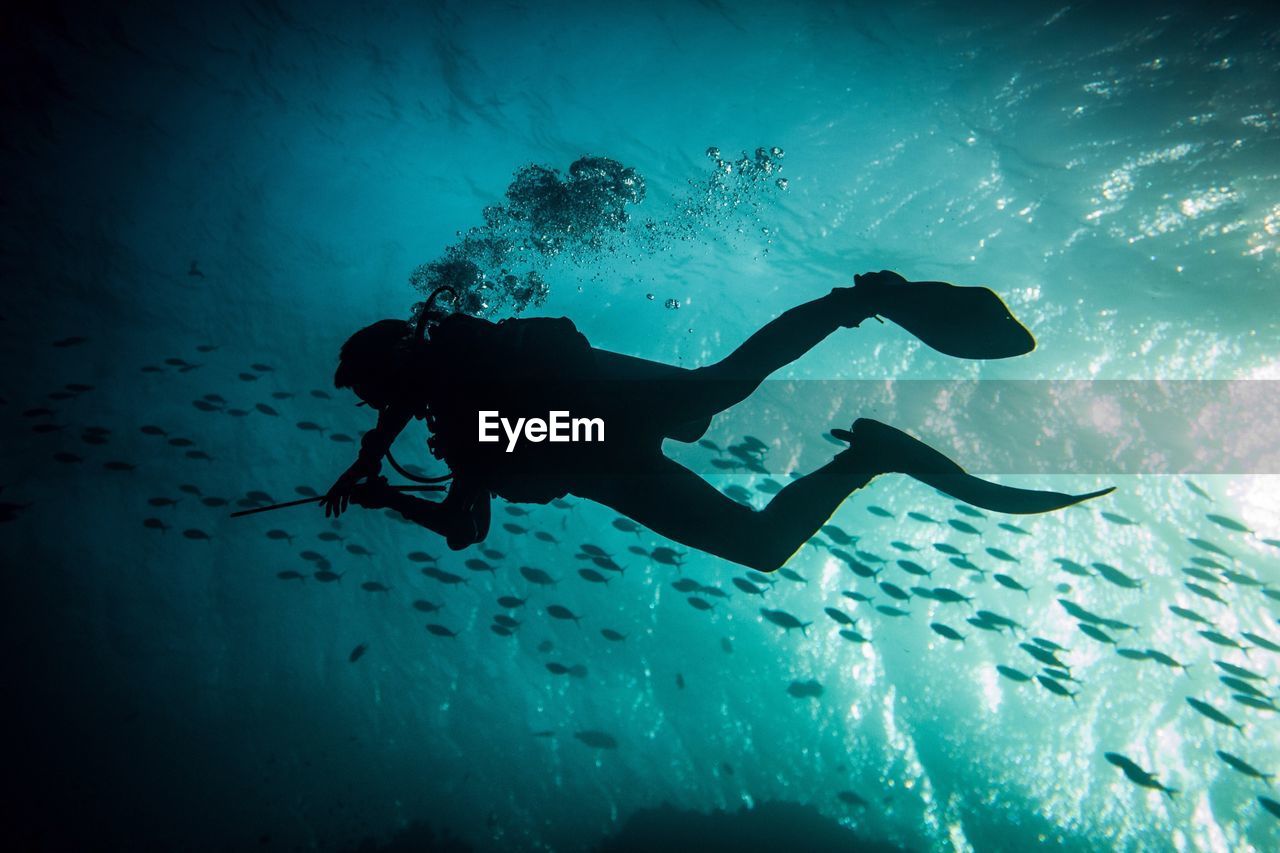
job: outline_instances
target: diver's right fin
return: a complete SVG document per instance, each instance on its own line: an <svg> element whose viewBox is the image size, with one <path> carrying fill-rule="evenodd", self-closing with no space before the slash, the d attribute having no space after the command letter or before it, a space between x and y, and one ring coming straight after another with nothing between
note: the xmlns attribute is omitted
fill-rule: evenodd
<svg viewBox="0 0 1280 853"><path fill-rule="evenodd" d="M832 435L851 444L851 450L857 451L863 459L876 461L883 472L904 473L956 499L980 508L1011 514L1036 514L1064 508L1114 491L1114 487L1080 495L1050 491L1030 490L996 484L968 474L956 463L940 452L900 430L875 420L862 418L855 422L851 431L837 429L831 431Z"/></svg>

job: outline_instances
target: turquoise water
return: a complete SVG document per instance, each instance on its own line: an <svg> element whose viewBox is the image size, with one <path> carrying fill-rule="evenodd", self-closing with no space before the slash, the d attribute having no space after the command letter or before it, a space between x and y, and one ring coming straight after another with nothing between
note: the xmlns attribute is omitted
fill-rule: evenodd
<svg viewBox="0 0 1280 853"><path fill-rule="evenodd" d="M741 567L692 553L678 569L636 554L673 543L613 528L614 513L579 501L514 516L495 503L494 573L472 571L434 535L356 510L332 525L310 506L233 521L227 514L257 489L279 502L328 485L349 463L370 415L331 385L338 345L360 325L413 309L412 271L447 254L529 163L564 171L583 154L613 158L644 177L646 196L600 244L517 261L550 288L528 315L569 316L596 346L693 367L721 357L767 319L868 269L993 287L1038 335L1029 357L979 365L938 356L890 324L840 332L788 369L785 379L876 379L1280 379L1275 288L1280 261L1278 18L1246 7L1210 13L1187 5L694 4L433 4L429 8L281 3L104 12L65 7L18 17L8 31L4 145L4 500L11 697L29 837L50 847L79 836L126 849L344 849L424 821L477 849L591 849L638 811L665 803L700 812L796 802L872 841L919 850L1277 849L1280 823L1256 798L1276 794L1214 756L1220 749L1269 774L1280 767L1275 713L1235 702L1214 659L1256 671L1261 694L1276 695L1277 656L1240 632L1280 642L1279 609L1241 576L1280 584L1280 465L1261 447L1252 466L1213 474L1216 445L1256 435L1249 411L1217 411L1198 434L1203 463L1176 474L1158 462L1114 473L1083 451L1022 482L1075 491L1118 485L1108 499L1045 517L972 519L917 482L886 476L848 501L832 520L902 588L918 583L893 561L927 562L935 579L1025 626L1027 636L969 628L964 607L914 599L898 619L840 596L845 589L890 600L823 546L802 549L761 603L732 584ZM892 421L965 459L1000 441L976 415ZM1029 635L1067 646L1073 701L999 675L997 664L1036 674ZM1081 632L1058 598L1140 629L1115 632L1121 646L1164 651L1189 669L1126 658ZM808 453L831 453L821 433L867 413L851 391L804 425L780 401L767 415L812 435ZM932 543L950 543L1030 588L1026 595L950 565ZM600 545L627 569L606 586L579 579L581 543ZM1143 580L1140 590L1066 573L1054 558L1106 563ZM778 170L757 181L718 172L711 146L732 166L764 146ZM1167 606L1191 607L1249 652L1213 645ZM1124 754L1179 794L1137 788L1103 755ZM1194 558L1213 560L1219 604L1187 590ZM671 584L684 576L725 591L704 613ZM743 488L761 506L763 475L707 473L718 486ZM437 474L414 424L396 454ZM841 638L825 606L855 614L868 644ZM468 581L446 586L420 572L419 550ZM765 463L772 478L810 469L777 446ZM1242 733L1197 715L1185 698L1203 699L1244 726ZM1089 423L1118 446L1133 438L1101 408ZM804 635L764 620L761 605L814 622ZM908 511L974 523L981 536L909 518ZM343 579L323 584L302 551L316 551ZM560 583L539 589L517 567L540 566ZM725 420L707 435L723 447L743 439ZM511 637L489 630L500 612L521 622ZM968 636L962 645L929 630L940 619ZM672 455L705 467L707 451L681 446ZM548 604L567 606L581 623L548 618ZM508 593L529 601L511 612L494 601Z"/></svg>

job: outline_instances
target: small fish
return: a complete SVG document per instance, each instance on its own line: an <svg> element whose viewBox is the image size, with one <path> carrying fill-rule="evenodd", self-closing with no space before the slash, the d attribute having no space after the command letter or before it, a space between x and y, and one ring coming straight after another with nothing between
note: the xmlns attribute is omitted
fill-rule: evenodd
<svg viewBox="0 0 1280 853"><path fill-rule="evenodd" d="M948 519L947 523L954 529L962 533L970 535L980 536L982 532L969 523L959 519Z"/></svg>
<svg viewBox="0 0 1280 853"><path fill-rule="evenodd" d="M932 572L926 569L918 563L910 560L902 559L895 561L899 568L908 573L917 576L926 576L931 577Z"/></svg>
<svg viewBox="0 0 1280 853"><path fill-rule="evenodd" d="M899 587L889 582L880 582L879 586L889 597L902 601L909 601L911 596Z"/></svg>
<svg viewBox="0 0 1280 853"><path fill-rule="evenodd" d="M438 623L428 623L425 627L428 632L436 636L453 638L457 636L456 632Z"/></svg>
<svg viewBox="0 0 1280 853"><path fill-rule="evenodd" d="M360 659L368 650L368 645L364 643L361 643L354 648L349 655L349 662L354 663Z"/></svg>
<svg viewBox="0 0 1280 853"><path fill-rule="evenodd" d="M475 572L485 572L496 573L496 568L487 562L478 558L470 558L464 562L464 566L468 569Z"/></svg>
<svg viewBox="0 0 1280 853"><path fill-rule="evenodd" d="M939 524L940 522L925 514L915 511L909 511L907 514L910 519L923 523L930 524Z"/></svg>
<svg viewBox="0 0 1280 853"><path fill-rule="evenodd" d="M1013 563L1020 563L1020 560L1007 552L1001 549L993 547L988 547L984 549L990 556L1002 561Z"/></svg>
<svg viewBox="0 0 1280 853"><path fill-rule="evenodd" d="M1187 487L1191 491L1198 496L1211 501L1214 499L1199 486L1189 480L1184 479L1183 482Z"/></svg>
<svg viewBox="0 0 1280 853"><path fill-rule="evenodd" d="M435 612L441 609L443 605L437 604L428 600L419 599L412 601L412 607L420 612L429 613Z"/></svg>
<svg viewBox="0 0 1280 853"><path fill-rule="evenodd" d="M868 512L879 517L888 518L895 518L894 513L882 507L875 505L870 505L866 507Z"/></svg>
<svg viewBox="0 0 1280 853"><path fill-rule="evenodd" d="M107 470L122 472L131 472L136 470L136 466L132 464L120 461L108 461L102 467Z"/></svg>
<svg viewBox="0 0 1280 853"><path fill-rule="evenodd" d="M300 572L293 570L286 570L277 572L276 576L278 579L286 581L293 580L305 581L305 576Z"/></svg>
<svg viewBox="0 0 1280 853"><path fill-rule="evenodd" d="M836 797L843 803L847 805L859 807L864 807L868 805L867 801L856 793L852 791L842 790L837 792Z"/></svg>
<svg viewBox="0 0 1280 853"><path fill-rule="evenodd" d="M950 640L964 642L966 638L954 629L943 623L933 621L930 625L931 629L941 636Z"/></svg>
<svg viewBox="0 0 1280 853"><path fill-rule="evenodd" d="M1074 703L1076 702L1075 697L1079 694L1071 692L1059 682L1046 676L1041 675L1037 675L1036 679L1043 687L1056 695L1070 699Z"/></svg>
<svg viewBox="0 0 1280 853"><path fill-rule="evenodd" d="M1218 660L1214 660L1215 665L1225 672L1236 677L1253 680L1266 681L1266 677L1246 668L1226 662Z"/></svg>
<svg viewBox="0 0 1280 853"><path fill-rule="evenodd" d="M1260 771L1240 758L1224 751L1219 750L1215 753L1220 759L1236 770L1244 775L1262 780L1269 785L1276 774L1268 773L1264 773Z"/></svg>
<svg viewBox="0 0 1280 853"><path fill-rule="evenodd" d="M390 588L380 582L374 581L366 581L361 584L361 589L370 592L381 592L385 593L390 591Z"/></svg>
<svg viewBox="0 0 1280 853"><path fill-rule="evenodd" d="M984 519L988 517L979 510L966 504L955 503L957 504L953 504L954 509L962 514L972 518L980 518Z"/></svg>
<svg viewBox="0 0 1280 853"><path fill-rule="evenodd" d="M1229 688L1234 692L1254 696L1261 699L1270 699L1267 695L1263 693L1247 681L1243 679L1228 675L1219 676L1219 681Z"/></svg>
<svg viewBox="0 0 1280 853"><path fill-rule="evenodd" d="M261 403L255 404L255 409L262 414L270 416L278 416L279 412L267 404Z"/></svg>
<svg viewBox="0 0 1280 853"><path fill-rule="evenodd" d="M208 541L211 537L203 530L192 528L183 531L183 535L186 539L201 541Z"/></svg>
<svg viewBox="0 0 1280 853"><path fill-rule="evenodd" d="M933 543L933 548L941 553L949 555L962 557L966 556L966 552L964 552L954 546L947 543Z"/></svg>
<svg viewBox="0 0 1280 853"><path fill-rule="evenodd" d="M911 612L896 607L885 605L876 605L875 609L884 615L892 617L909 617Z"/></svg>
<svg viewBox="0 0 1280 853"><path fill-rule="evenodd" d="M614 737L602 731L590 730L579 731L574 733L574 737L589 747L597 749L617 749L618 743Z"/></svg>
<svg viewBox="0 0 1280 853"><path fill-rule="evenodd" d="M842 629L838 632L840 636L852 642L863 643L871 642L868 638L853 629L847 628L846 629Z"/></svg>
<svg viewBox="0 0 1280 853"><path fill-rule="evenodd" d="M1187 665L1180 663L1169 655L1154 649L1147 649L1146 651L1148 658L1166 667L1175 668L1186 669Z"/></svg>
<svg viewBox="0 0 1280 853"><path fill-rule="evenodd" d="M341 580L342 575L327 569L321 569L313 572L313 576L318 582L327 583L337 582Z"/></svg>
<svg viewBox="0 0 1280 853"><path fill-rule="evenodd" d="M810 680L806 681L792 681L787 689L787 693L794 698L818 698L822 696L824 689L820 683L815 680Z"/></svg>
<svg viewBox="0 0 1280 853"><path fill-rule="evenodd" d="M1149 654L1144 650L1121 647L1117 647L1116 652L1119 656L1130 660L1141 661L1149 659Z"/></svg>
<svg viewBox="0 0 1280 853"><path fill-rule="evenodd" d="M546 610L547 614L556 619L563 620L571 620L576 623L580 622L580 617L574 614L567 608L561 605L555 604L547 606Z"/></svg>
<svg viewBox="0 0 1280 853"><path fill-rule="evenodd" d="M521 535L528 532L527 528L517 524L508 522L502 524L503 529L514 535Z"/></svg>
<svg viewBox="0 0 1280 853"><path fill-rule="evenodd" d="M1094 639L1105 644L1116 645L1116 640L1094 625L1082 622L1078 624L1079 630Z"/></svg>
<svg viewBox="0 0 1280 853"><path fill-rule="evenodd" d="M1211 522L1226 529L1237 532L1252 533L1251 529L1242 523L1234 519L1225 516L1214 514L1208 514L1204 517Z"/></svg>
<svg viewBox="0 0 1280 853"><path fill-rule="evenodd" d="M845 552L838 549L832 549L831 553L839 558L854 574L864 578L874 578L879 572L879 570L875 570L858 561Z"/></svg>
<svg viewBox="0 0 1280 853"><path fill-rule="evenodd" d="M827 607L823 610L829 617L839 624L851 627L856 626L857 620L838 609L833 607Z"/></svg>
<svg viewBox="0 0 1280 853"><path fill-rule="evenodd" d="M612 642L620 642L625 641L626 636L615 630L607 628L601 630L601 635L606 639Z"/></svg>
<svg viewBox="0 0 1280 853"><path fill-rule="evenodd" d="M279 529L273 529L267 531L265 535L268 539L277 540L286 540L291 544L294 538L294 537L286 531Z"/></svg>
<svg viewBox="0 0 1280 853"><path fill-rule="evenodd" d="M585 568L579 570L578 573L583 579L589 582L596 583L607 584L610 580L594 569Z"/></svg>
<svg viewBox="0 0 1280 853"><path fill-rule="evenodd" d="M660 564L678 566L682 564L686 552L678 552L668 547L663 546L654 549L650 554L651 558Z"/></svg>
<svg viewBox="0 0 1280 853"><path fill-rule="evenodd" d="M1183 573L1189 576L1205 582L1217 584L1223 584L1224 582L1221 578L1206 569L1195 567L1189 567L1180 569Z"/></svg>
<svg viewBox="0 0 1280 853"><path fill-rule="evenodd" d="M972 606L973 598L948 588L942 587L936 587L931 590L931 596L934 600L945 603L962 603Z"/></svg>
<svg viewBox="0 0 1280 853"><path fill-rule="evenodd" d="M1221 571L1223 576L1230 582L1241 586L1254 587L1261 587L1266 585L1263 582L1252 576L1244 573L1224 568Z"/></svg>
<svg viewBox="0 0 1280 853"><path fill-rule="evenodd" d="M1062 570L1074 575L1085 577L1093 577L1092 573L1081 564L1066 558L1060 557L1053 560L1058 564Z"/></svg>
<svg viewBox="0 0 1280 853"><path fill-rule="evenodd" d="M1255 633L1246 631L1242 631L1241 636L1245 639L1255 644L1256 646L1272 652L1280 652L1280 646L1270 640Z"/></svg>
<svg viewBox="0 0 1280 853"><path fill-rule="evenodd" d="M330 433L329 438L332 442L343 443L351 443L355 440L350 436L344 433Z"/></svg>
<svg viewBox="0 0 1280 853"><path fill-rule="evenodd" d="M1015 579L1010 576L998 573L992 575L994 580L1001 585L1009 589L1022 592L1029 597L1029 589L1021 584Z"/></svg>
<svg viewBox="0 0 1280 853"><path fill-rule="evenodd" d="M1178 616L1186 620L1212 627L1214 623L1196 612L1187 608L1176 605L1168 605L1168 610Z"/></svg>
<svg viewBox="0 0 1280 853"><path fill-rule="evenodd" d="M1151 774L1126 757L1120 754L1108 752L1104 754L1106 760L1123 771L1127 778L1139 786L1159 791L1171 798L1179 792L1175 789L1168 788L1162 784Z"/></svg>
<svg viewBox="0 0 1280 853"><path fill-rule="evenodd" d="M703 611L708 611L713 609L714 605L704 599L694 596L689 596L687 599L689 605L695 609Z"/></svg>
<svg viewBox="0 0 1280 853"><path fill-rule="evenodd" d="M1092 562L1092 567L1106 580L1114 585L1128 589L1140 589L1143 585L1142 581L1128 576L1117 568L1102 562Z"/></svg>
<svg viewBox="0 0 1280 853"><path fill-rule="evenodd" d="M1000 522L997 526L1005 531L1019 535L1026 536L1031 536L1032 534L1023 528L1008 522Z"/></svg>
<svg viewBox="0 0 1280 853"><path fill-rule="evenodd" d="M1188 696L1186 700L1189 705L1199 713L1214 722L1229 727L1234 728L1242 732L1242 726L1220 711L1213 706L1200 700Z"/></svg>
<svg viewBox="0 0 1280 853"><path fill-rule="evenodd" d="M322 433L326 431L325 428L313 422L307 421L301 421L296 424L298 429L304 431L317 432Z"/></svg>
<svg viewBox="0 0 1280 853"><path fill-rule="evenodd" d="M522 566L519 570L520 574L528 581L533 584L543 586L550 586L556 584L556 580L552 579L548 573L540 569L526 566Z"/></svg>
<svg viewBox="0 0 1280 853"><path fill-rule="evenodd" d="M624 517L620 517L615 519L611 522L611 526L623 532L639 535L641 531L640 526L630 519Z"/></svg>
<svg viewBox="0 0 1280 853"><path fill-rule="evenodd" d="M839 545L852 545L857 541L857 537L852 537L841 528L833 524L827 524L820 527L820 532Z"/></svg>
<svg viewBox="0 0 1280 853"><path fill-rule="evenodd" d="M1235 559L1232 555L1210 541L1194 537L1188 537L1186 541L1199 549L1230 559Z"/></svg>
<svg viewBox="0 0 1280 853"><path fill-rule="evenodd" d="M1216 631L1207 630L1209 631L1197 631L1201 636L1213 643L1222 646L1232 648L1242 651L1247 655L1248 649L1230 638Z"/></svg>
<svg viewBox="0 0 1280 853"><path fill-rule="evenodd" d="M980 610L975 614L979 618L990 623L1015 630L1023 629L1022 625L1014 620L995 613L990 611Z"/></svg>
<svg viewBox="0 0 1280 853"><path fill-rule="evenodd" d="M788 633L793 629L798 628L802 631L802 634L807 634L807 628L813 622L802 622L793 615L785 611L779 610L771 610L764 608L760 608L760 612L766 620L782 628Z"/></svg>
<svg viewBox="0 0 1280 853"><path fill-rule="evenodd" d="M1032 677L1012 667L998 664L996 668L999 674L1010 680L1020 683L1025 683L1030 681Z"/></svg>
<svg viewBox="0 0 1280 853"><path fill-rule="evenodd" d="M438 558L425 552L417 551L408 553L407 557L410 561L419 563L424 562L437 562Z"/></svg>
<svg viewBox="0 0 1280 853"><path fill-rule="evenodd" d="M1193 583L1187 582L1183 584L1189 591L1203 598L1211 600L1221 604L1227 604L1224 600L1211 590Z"/></svg>
<svg viewBox="0 0 1280 853"><path fill-rule="evenodd" d="M510 629L516 629L521 623L517 620L504 614L495 614L493 617L493 621L500 626Z"/></svg>
<svg viewBox="0 0 1280 853"><path fill-rule="evenodd" d="M323 390L316 389L309 392L311 396L318 399L328 400L332 399L330 394Z"/></svg>
<svg viewBox="0 0 1280 853"><path fill-rule="evenodd" d="M468 582L465 577L430 566L424 567L421 571L424 576L430 577L446 585L451 585L464 584Z"/></svg>
<svg viewBox="0 0 1280 853"><path fill-rule="evenodd" d="M853 601L861 603L874 601L874 597L863 594L856 591L842 591L841 595Z"/></svg>
<svg viewBox="0 0 1280 853"><path fill-rule="evenodd" d="M143 528L157 530L165 533L170 527L164 523L160 518L147 518L143 520Z"/></svg>
<svg viewBox="0 0 1280 853"><path fill-rule="evenodd" d="M1122 515L1106 511L1103 511L1099 513L1104 519L1114 524L1125 526L1132 526L1138 523Z"/></svg>
<svg viewBox="0 0 1280 853"><path fill-rule="evenodd" d="M788 568L782 567L777 570L777 573L783 577L793 582L800 583L807 583L806 579L794 571Z"/></svg>

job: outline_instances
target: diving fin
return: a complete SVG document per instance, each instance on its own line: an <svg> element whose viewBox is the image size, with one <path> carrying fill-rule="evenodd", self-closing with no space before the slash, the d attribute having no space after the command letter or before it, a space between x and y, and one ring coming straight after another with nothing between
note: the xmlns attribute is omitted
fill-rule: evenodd
<svg viewBox="0 0 1280 853"><path fill-rule="evenodd" d="M956 499L977 507L1007 514L1036 514L1064 508L1114 491L1114 487L1080 495L1049 491L1031 490L995 484L966 473L960 466L940 452L900 430L871 419L857 419L851 431L836 429L831 431L832 435L851 444L851 448L884 472L904 473Z"/></svg>
<svg viewBox="0 0 1280 853"><path fill-rule="evenodd" d="M995 359L1013 357L1031 352L1037 346L1033 336L1012 314L1001 298L988 288L959 286L937 281L909 282L893 274L900 283L882 284L878 281L872 286L877 312L910 332L933 349L952 356L970 359Z"/></svg>

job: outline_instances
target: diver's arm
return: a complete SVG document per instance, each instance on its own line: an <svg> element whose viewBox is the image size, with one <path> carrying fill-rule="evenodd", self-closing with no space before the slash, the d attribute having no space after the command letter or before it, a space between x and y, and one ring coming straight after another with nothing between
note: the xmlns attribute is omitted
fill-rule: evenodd
<svg viewBox="0 0 1280 853"><path fill-rule="evenodd" d="M407 425L412 416L407 410L390 407L380 409L376 426L363 435L361 441L361 448L353 468L358 468L364 476L375 476L380 472L382 460L400 433Z"/></svg>
<svg viewBox="0 0 1280 853"><path fill-rule="evenodd" d="M360 481L377 477L380 473L382 460L401 431L405 428L412 416L407 410L389 407L379 410L377 425L362 436L360 450L356 460L333 484L321 503L324 508L326 517L337 517L347 509L354 488Z"/></svg>
<svg viewBox="0 0 1280 853"><path fill-rule="evenodd" d="M380 494L381 500L376 502L399 513L408 520L444 536L450 549L459 550L483 540L487 535L490 518L490 498L488 492L463 478L455 478L444 501L434 502L414 497L403 492L388 490Z"/></svg>

